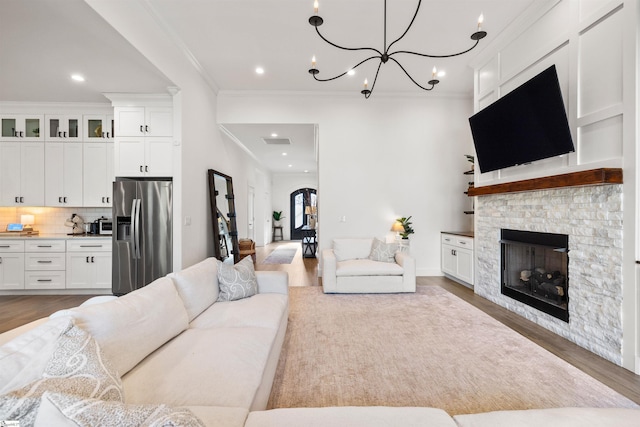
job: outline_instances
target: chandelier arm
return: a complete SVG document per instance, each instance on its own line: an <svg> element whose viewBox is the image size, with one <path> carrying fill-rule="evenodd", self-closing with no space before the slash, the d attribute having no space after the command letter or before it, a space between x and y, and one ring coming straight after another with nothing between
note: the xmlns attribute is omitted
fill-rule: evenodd
<svg viewBox="0 0 640 427"><path fill-rule="evenodd" d="M477 39L474 45L468 49L457 53L445 55L433 55L420 53L416 52L406 51L397 51L390 54L389 55L390 58L392 55L401 54L407 54L425 57L432 58L448 58L462 55L474 49L478 45L479 41Z"/></svg>
<svg viewBox="0 0 640 427"><path fill-rule="evenodd" d="M387 47L385 45L385 52L388 52L394 44L402 39L408 32L412 26L416 18L421 5L421 0L419 0L418 3L416 10L413 17L410 22L406 29L402 34L400 37L395 40ZM386 37L386 27L385 29L385 39ZM386 17L386 9L385 11L385 19ZM386 38L385 41L386 43Z"/></svg>
<svg viewBox="0 0 640 427"><path fill-rule="evenodd" d="M412 77L406 70L396 59L392 58L389 58L392 60L397 64L412 82L417 86L424 90L429 91L433 89L435 85L432 83L430 88L427 88L421 85L417 82Z"/></svg>
<svg viewBox="0 0 640 427"><path fill-rule="evenodd" d="M343 73L331 78L325 79L321 79L316 77L316 74L313 74L314 79L321 82L325 82L334 80L339 78L347 74L349 70L348 70L344 72ZM380 56L372 56L360 62L354 66L350 68L350 70L354 70L361 65L368 61L372 59L380 59Z"/></svg>
<svg viewBox="0 0 640 427"><path fill-rule="evenodd" d="M336 44L330 41L323 36L320 32L317 26L315 28L318 35L327 43L337 48L344 50L352 51L365 50L370 50L375 52L379 54L377 55L382 55L382 52L374 48L365 47L359 48L354 48L344 47Z"/></svg>
<svg viewBox="0 0 640 427"><path fill-rule="evenodd" d="M367 99L370 97L374 90L379 72L382 64L382 61L381 61L378 66L373 82L370 90L369 93L365 94L365 99Z"/></svg>

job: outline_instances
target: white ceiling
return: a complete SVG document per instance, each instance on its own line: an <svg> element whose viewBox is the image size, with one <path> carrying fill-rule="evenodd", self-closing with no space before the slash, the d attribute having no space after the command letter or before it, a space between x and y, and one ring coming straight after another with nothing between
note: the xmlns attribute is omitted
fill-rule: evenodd
<svg viewBox="0 0 640 427"><path fill-rule="evenodd" d="M372 82L377 64L373 61L358 69L356 75L327 83L315 82L308 73L312 54L316 56L320 77L339 74L366 57L367 53L340 51L321 41L307 20L313 13L313 0L126 0L142 2L181 43L200 65L206 78L221 90L336 92L359 93L365 76ZM0 0L0 101L106 102L102 92L160 93L173 84L82 0ZM422 82L430 78L433 65L447 73L434 91L445 94L472 96L472 71L468 64L477 52L537 0L423 0L421 9L412 28L404 39L394 46L401 49L440 54L463 50L471 46L470 34L476 30L476 19L482 11L486 19L483 27L489 34L476 51L451 59L432 59L399 57L403 66ZM352 47L374 47L381 50L383 43L383 0L319 0L324 25L319 28L330 41ZM227 126L243 144L251 148L270 170L281 171L280 146L269 152L254 142L268 130L260 126ZM400 93L430 95L416 88L392 62L382 65L375 93ZM401 34L413 15L418 0L388 0L388 44ZM312 148L297 162L293 150L289 162L300 164L314 163L307 170L316 171ZM81 85L68 78L74 72L84 73L87 81ZM254 71L257 66L264 67L265 73L259 77ZM301 132L312 135L313 125ZM313 147L313 140L304 142L306 147ZM294 125L289 132L300 132Z"/></svg>

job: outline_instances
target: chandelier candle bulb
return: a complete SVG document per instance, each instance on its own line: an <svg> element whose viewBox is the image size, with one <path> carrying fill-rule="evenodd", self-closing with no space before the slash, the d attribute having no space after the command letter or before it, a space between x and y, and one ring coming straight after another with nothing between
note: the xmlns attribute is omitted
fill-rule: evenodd
<svg viewBox="0 0 640 427"><path fill-rule="evenodd" d="M312 62L312 68L315 68L316 66L316 59L315 54L312 58L311 64Z"/></svg>
<svg viewBox="0 0 640 427"><path fill-rule="evenodd" d="M366 78L364 81L364 89L366 90L368 86L368 81Z"/></svg>
<svg viewBox="0 0 640 427"><path fill-rule="evenodd" d="M317 14L318 14L319 5L317 0L315 0L314 3L314 13Z"/></svg>
<svg viewBox="0 0 640 427"><path fill-rule="evenodd" d="M484 20L484 17L482 13L481 13L478 19L478 23L477 27L478 31L480 31Z"/></svg>
<svg viewBox="0 0 640 427"><path fill-rule="evenodd" d="M434 80L437 75L437 70L435 66L434 66L432 70L432 77Z"/></svg>

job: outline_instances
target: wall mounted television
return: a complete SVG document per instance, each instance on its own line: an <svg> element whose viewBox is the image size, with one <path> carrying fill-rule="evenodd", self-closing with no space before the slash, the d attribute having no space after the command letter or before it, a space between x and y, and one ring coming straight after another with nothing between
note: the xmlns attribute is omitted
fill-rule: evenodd
<svg viewBox="0 0 640 427"><path fill-rule="evenodd" d="M563 101L555 65L547 69L469 118L479 169L484 173L560 155L575 151Z"/></svg>

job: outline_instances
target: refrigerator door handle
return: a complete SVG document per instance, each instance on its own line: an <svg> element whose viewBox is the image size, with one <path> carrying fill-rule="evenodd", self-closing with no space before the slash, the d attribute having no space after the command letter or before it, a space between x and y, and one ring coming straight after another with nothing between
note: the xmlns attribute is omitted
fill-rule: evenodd
<svg viewBox="0 0 640 427"><path fill-rule="evenodd" d="M135 237L136 231L136 223L135 219L136 217L137 199L133 199L132 204L131 212L130 235L131 241L132 255L133 259L136 259L136 241Z"/></svg>
<svg viewBox="0 0 640 427"><path fill-rule="evenodd" d="M135 256L137 259L141 259L140 242L140 217L141 203L141 199L136 199L137 205L135 219L135 229L134 231L136 243L135 246Z"/></svg>

